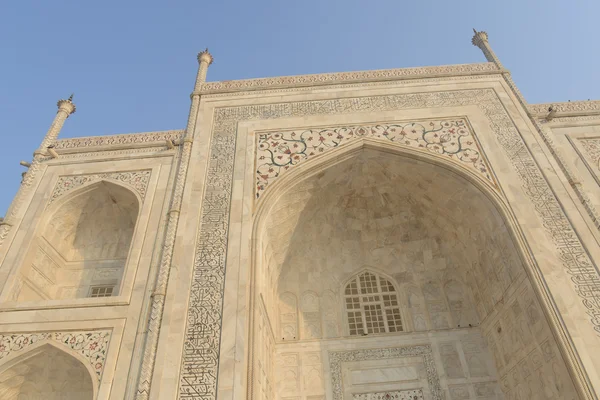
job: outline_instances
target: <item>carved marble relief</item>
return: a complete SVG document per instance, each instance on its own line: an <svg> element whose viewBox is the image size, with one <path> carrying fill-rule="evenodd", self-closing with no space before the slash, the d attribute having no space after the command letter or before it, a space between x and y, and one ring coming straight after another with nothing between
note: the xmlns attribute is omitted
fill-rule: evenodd
<svg viewBox="0 0 600 400"><path fill-rule="evenodd" d="M298 326L297 301L295 294L287 292L282 295L279 302L279 318L280 332L279 336L281 339L286 341L299 339Z"/></svg>
<svg viewBox="0 0 600 400"><path fill-rule="evenodd" d="M483 153L473 133L464 120L437 120L390 124L364 125L294 130L282 130L259 134L257 148L256 195L257 199L272 183L286 171L303 162L349 142L365 137L383 140L402 146L413 147L442 155L456 162L472 169L496 187L495 182Z"/></svg>
<svg viewBox="0 0 600 400"><path fill-rule="evenodd" d="M101 378L106 359L107 352L112 332L108 331L78 331L27 333L4 334L0 336L0 361L10 355L18 352L22 352L31 346L46 341L52 341L68 348L76 352L85 358L89 363L95 373L98 380Z"/></svg>
<svg viewBox="0 0 600 400"><path fill-rule="evenodd" d="M324 391L323 370L320 351L310 351L308 352L284 352L277 355L277 367L276 377L278 398L284 399L293 398L289 396L302 395L298 398L307 399L317 399L323 396Z"/></svg>
<svg viewBox="0 0 600 400"><path fill-rule="evenodd" d="M259 307L258 312L255 337L256 335L259 346L256 349L256 353L254 358L253 379L253 386L254 398L261 399L267 399L274 398L274 362L275 364L274 355L275 345L272 330L264 307Z"/></svg>
<svg viewBox="0 0 600 400"><path fill-rule="evenodd" d="M330 370L332 382L333 400L343 400L342 363L347 362L371 360L380 360L398 358L419 356L423 358L428 386L433 400L443 400L444 397L432 353L432 348L428 345L413 346L379 349L365 349L345 351L330 351L329 356Z"/></svg>
<svg viewBox="0 0 600 400"><path fill-rule="evenodd" d="M422 400L424 399L422 390L419 389L415 390L402 390L387 392L378 392L358 394L353 394L352 400Z"/></svg>
<svg viewBox="0 0 600 400"><path fill-rule="evenodd" d="M526 288L500 311L500 318L486 334L488 346L494 355L498 369L502 391L507 399L518 398L534 398L531 394L543 394L542 398L553 399L578 399L577 395L549 327L542 315L540 307L534 297L531 288ZM490 389L486 387L482 386L474 388L483 394Z"/></svg>
<svg viewBox="0 0 600 400"><path fill-rule="evenodd" d="M156 144L160 143L163 144L167 140L175 141L181 138L184 132L183 130L173 130L171 131L162 131L131 134L104 136L85 137L79 138L62 139L56 140L54 148L60 150L94 147L117 146L124 146Z"/></svg>

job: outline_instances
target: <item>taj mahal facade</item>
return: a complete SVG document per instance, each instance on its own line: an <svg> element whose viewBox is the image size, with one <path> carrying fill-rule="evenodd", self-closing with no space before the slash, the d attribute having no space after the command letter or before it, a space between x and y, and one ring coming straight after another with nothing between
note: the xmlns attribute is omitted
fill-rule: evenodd
<svg viewBox="0 0 600 400"><path fill-rule="evenodd" d="M60 128L76 110L73 99L59 100L57 115L24 174L20 188L0 226L0 399L5 400L387 400L599 400L600 388L600 100L529 105L490 46L486 32L475 32L471 42L485 54L485 63L214 82L205 81L212 55L201 51L186 129L180 130L68 139L59 139Z"/></svg>

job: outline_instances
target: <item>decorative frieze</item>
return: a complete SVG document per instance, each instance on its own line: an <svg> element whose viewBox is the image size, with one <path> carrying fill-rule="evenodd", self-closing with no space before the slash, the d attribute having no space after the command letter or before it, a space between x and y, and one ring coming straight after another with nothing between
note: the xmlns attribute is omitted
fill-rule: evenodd
<svg viewBox="0 0 600 400"><path fill-rule="evenodd" d="M58 150L63 150L93 147L118 146L145 145L155 145L159 142L165 142L168 140L174 141L180 139L185 131L181 130L171 130L169 131L162 131L142 133L114 135L106 136L87 137L67 139L59 139L54 142L54 148Z"/></svg>
<svg viewBox="0 0 600 400"><path fill-rule="evenodd" d="M471 75L499 71L493 63L475 63L473 64L464 64L441 66L410 68L364 71L337 73L330 73L294 76L290 76L241 80L235 80L204 83L201 88L201 93L207 93L225 91L255 90L268 88L285 87L311 86L368 81L410 79L414 77L433 76L437 75L444 76L467 74Z"/></svg>
<svg viewBox="0 0 600 400"><path fill-rule="evenodd" d="M533 204L535 211L555 245L566 272L571 276L571 282L589 315L593 328L600 333L600 276L570 223L557 199L499 98L493 89L473 89L438 93L415 93L353 98L342 98L323 100L219 108L215 110L207 178L202 207L202 212L193 271L181 372L180 398L197 398L214 399L216 395L216 381L219 359L225 268L236 142L237 126L240 121L319 115L426 108L477 106L487 118L492 132L520 178L523 191Z"/></svg>
<svg viewBox="0 0 600 400"><path fill-rule="evenodd" d="M142 200L145 198L146 192L151 174L151 170L140 170L134 171L93 174L78 175L60 176L54 188L47 206L53 203L53 202L67 193L86 184L102 180L111 180L123 183L138 193Z"/></svg>
<svg viewBox="0 0 600 400"><path fill-rule="evenodd" d="M98 380L101 378L106 359L107 351L111 336L111 330L104 331L76 331L54 332L22 333L4 334L0 336L0 361L5 358L14 353L23 352L33 345L46 341L60 344L77 353L87 360L95 373Z"/></svg>
<svg viewBox="0 0 600 400"><path fill-rule="evenodd" d="M570 102L550 103L532 104L527 106L529 112L534 115L548 115L550 106L558 114L569 114L592 113L600 113L600 101L596 100L592 101L588 100L589 101L576 101Z"/></svg>
<svg viewBox="0 0 600 400"><path fill-rule="evenodd" d="M357 394L353 394L352 400L424 400L422 389L417 389L413 390L402 390L379 392Z"/></svg>
<svg viewBox="0 0 600 400"><path fill-rule="evenodd" d="M405 347L374 349L367 349L329 352L329 359L332 384L333 400L344 400L344 395L342 377L342 363L360 361L393 359L419 356L423 358L428 386L433 400L443 400L444 396L439 379L432 353L432 349L430 345L418 345ZM419 389L418 393L412 394L413 397L397 397L400 399L423 399L423 394ZM358 397L354 396L353 399L380 399L377 397ZM387 399L385 396L381 399ZM392 400L396 397L390 397Z"/></svg>
<svg viewBox="0 0 600 400"><path fill-rule="evenodd" d="M384 124L378 124L292 130L281 130L259 134L256 157L256 194L257 198L265 191L268 185L272 183L286 171L307 160L326 153L329 150L359 139L369 137L393 143L400 146L420 149L444 156L475 171L494 186L496 186L487 162L475 136L462 118L455 120L432 120Z"/></svg>

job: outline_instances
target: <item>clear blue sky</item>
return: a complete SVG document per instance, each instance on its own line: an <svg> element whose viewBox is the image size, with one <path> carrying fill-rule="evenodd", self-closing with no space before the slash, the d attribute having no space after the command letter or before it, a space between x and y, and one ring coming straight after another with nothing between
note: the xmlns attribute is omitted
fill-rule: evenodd
<svg viewBox="0 0 600 400"><path fill-rule="evenodd" d="M4 214L18 188L23 167L18 166L19 160L29 160L42 139L56 112L56 101L74 92L78 111L67 122L60 137L88 136L184 128L197 66L196 53L208 46L216 60L209 70L208 80L227 80L273 76L480 62L485 61L480 51L471 45L472 28L488 31L494 49L530 103L590 99L600 99L600 1L595 0L409 1L300 0L210 1L104 1L20 0L4 2L0 9L0 110L2 155L0 159L0 216Z"/></svg>

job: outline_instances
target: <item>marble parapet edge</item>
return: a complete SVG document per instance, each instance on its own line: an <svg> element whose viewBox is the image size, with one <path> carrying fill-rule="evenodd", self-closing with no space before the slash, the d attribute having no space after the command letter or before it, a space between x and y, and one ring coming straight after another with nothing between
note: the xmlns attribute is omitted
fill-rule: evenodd
<svg viewBox="0 0 600 400"><path fill-rule="evenodd" d="M527 106L529 113L537 117L546 117L550 112L550 106L555 112L554 118L559 117L579 116L600 115L600 100L588 100L586 101L579 101L565 102L549 103L531 104Z"/></svg>
<svg viewBox="0 0 600 400"><path fill-rule="evenodd" d="M264 78L210 82L204 83L200 90L200 94L208 94L269 89L277 89L281 88L332 85L347 83L364 83L369 82L403 80L431 77L439 77L469 75L479 75L496 74L500 71L495 64L489 63L460 64L441 66L405 68L365 71L330 73Z"/></svg>
<svg viewBox="0 0 600 400"><path fill-rule="evenodd" d="M75 153L83 150L87 151L98 151L130 148L132 149L136 148L155 147L162 144L166 145L166 141L170 140L174 142L178 141L184 133L184 130L170 130L162 131L111 135L101 136L80 137L65 139L59 139L54 144L54 149L61 153Z"/></svg>

